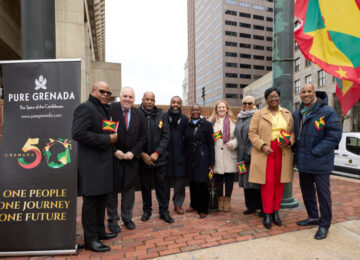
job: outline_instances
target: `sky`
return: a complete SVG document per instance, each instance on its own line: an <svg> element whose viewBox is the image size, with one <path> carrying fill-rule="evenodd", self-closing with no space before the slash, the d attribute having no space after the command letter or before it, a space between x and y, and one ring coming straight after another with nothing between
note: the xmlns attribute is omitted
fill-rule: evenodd
<svg viewBox="0 0 360 260"><path fill-rule="evenodd" d="M122 86L132 86L135 90L135 103L140 104L144 91L154 91L156 99L156 104L168 105L172 96L177 95L182 96L182 85L184 77L184 67L187 57L187 0L106 0L105 4L106 42L106 62L116 62L122 64Z"/></svg>

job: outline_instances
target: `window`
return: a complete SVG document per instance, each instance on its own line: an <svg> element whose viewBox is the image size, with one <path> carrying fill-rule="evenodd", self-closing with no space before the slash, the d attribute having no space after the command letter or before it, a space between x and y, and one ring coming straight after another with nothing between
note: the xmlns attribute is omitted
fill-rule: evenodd
<svg viewBox="0 0 360 260"><path fill-rule="evenodd" d="M257 45L253 45L253 49L260 50L264 50L264 46Z"/></svg>
<svg viewBox="0 0 360 260"><path fill-rule="evenodd" d="M239 15L240 17L251 18L251 15L249 13L239 12Z"/></svg>
<svg viewBox="0 0 360 260"><path fill-rule="evenodd" d="M237 88L238 86L238 84L232 83L226 83L226 86L224 87L229 88Z"/></svg>
<svg viewBox="0 0 360 260"><path fill-rule="evenodd" d="M268 41L272 41L274 39L271 37L266 37L267 42Z"/></svg>
<svg viewBox="0 0 360 260"><path fill-rule="evenodd" d="M253 68L256 70L263 70L266 68L263 66L257 65L253 65Z"/></svg>
<svg viewBox="0 0 360 260"><path fill-rule="evenodd" d="M238 78L238 74L234 73L227 73L226 72L225 77L232 78Z"/></svg>
<svg viewBox="0 0 360 260"><path fill-rule="evenodd" d="M318 71L318 85L319 87L324 86L325 86L325 72L323 70L319 70L321 71Z"/></svg>
<svg viewBox="0 0 360 260"><path fill-rule="evenodd" d="M273 30L273 28L271 27L266 27L266 31L272 32Z"/></svg>
<svg viewBox="0 0 360 260"><path fill-rule="evenodd" d="M258 60L264 60L265 57L264 56L254 55L253 54L253 59Z"/></svg>
<svg viewBox="0 0 360 260"><path fill-rule="evenodd" d="M249 8L252 6L248 3L240 2L239 5L243 7Z"/></svg>
<svg viewBox="0 0 360 260"><path fill-rule="evenodd" d="M237 94L233 94L227 93L225 97L228 98L237 99L238 95Z"/></svg>
<svg viewBox="0 0 360 260"><path fill-rule="evenodd" d="M264 36L257 35L253 35L253 39L260 40L264 40Z"/></svg>
<svg viewBox="0 0 360 260"><path fill-rule="evenodd" d="M237 22L233 21L225 20L225 23L226 25L237 26Z"/></svg>
<svg viewBox="0 0 360 260"><path fill-rule="evenodd" d="M295 72L299 71L300 67L300 58L297 58L295 61Z"/></svg>
<svg viewBox="0 0 360 260"><path fill-rule="evenodd" d="M295 50L296 52L299 48L299 47L296 41L295 42Z"/></svg>
<svg viewBox="0 0 360 260"><path fill-rule="evenodd" d="M273 8L269 7L267 7L266 11L269 12L273 12Z"/></svg>
<svg viewBox="0 0 360 260"><path fill-rule="evenodd" d="M268 47L270 46L266 47L267 52L268 51L272 51L272 47Z"/></svg>
<svg viewBox="0 0 360 260"><path fill-rule="evenodd" d="M251 75L249 74L240 74L240 78L247 79L251 79Z"/></svg>
<svg viewBox="0 0 360 260"><path fill-rule="evenodd" d="M253 15L253 19L260 20L264 20L264 16L257 15Z"/></svg>
<svg viewBox="0 0 360 260"><path fill-rule="evenodd" d="M240 27L247 28L251 28L251 24L243 23L240 22L239 25Z"/></svg>
<svg viewBox="0 0 360 260"><path fill-rule="evenodd" d="M359 155L360 155L360 139L359 139L355 137L346 137L346 150L347 150L352 153Z"/></svg>
<svg viewBox="0 0 360 260"><path fill-rule="evenodd" d="M235 11L229 10L227 10L226 9L225 14L237 16L237 12Z"/></svg>
<svg viewBox="0 0 360 260"><path fill-rule="evenodd" d="M225 44L226 46L237 47L237 43L235 42L233 42L225 41Z"/></svg>
<svg viewBox="0 0 360 260"><path fill-rule="evenodd" d="M271 17L266 17L266 21L271 22L273 22L273 18Z"/></svg>
<svg viewBox="0 0 360 260"><path fill-rule="evenodd" d="M336 81L336 77L334 76L332 76L332 82L335 82Z"/></svg>
<svg viewBox="0 0 360 260"><path fill-rule="evenodd" d="M230 67L237 68L237 63L232 63L226 62L225 65L225 67Z"/></svg>
<svg viewBox="0 0 360 260"><path fill-rule="evenodd" d="M272 69L272 67L270 66L268 66L266 67L267 71L271 71Z"/></svg>
<svg viewBox="0 0 360 260"><path fill-rule="evenodd" d="M237 33L235 32L229 31L225 31L225 35L230 36L237 36Z"/></svg>
<svg viewBox="0 0 360 260"><path fill-rule="evenodd" d="M244 88L248 86L248 84L240 84L240 88Z"/></svg>
<svg viewBox="0 0 360 260"><path fill-rule="evenodd" d="M251 34L241 33L239 33L239 36L243 38L251 38Z"/></svg>
<svg viewBox="0 0 360 260"><path fill-rule="evenodd" d="M272 56L267 56L266 59L268 61L272 61Z"/></svg>
<svg viewBox="0 0 360 260"><path fill-rule="evenodd" d="M296 80L295 83L295 94L299 94L300 92L300 80Z"/></svg>
<svg viewBox="0 0 360 260"><path fill-rule="evenodd" d="M305 65L306 67L310 66L311 62L309 60L305 60Z"/></svg>
<svg viewBox="0 0 360 260"><path fill-rule="evenodd" d="M251 44L247 44L241 43L239 44L240 48L251 48Z"/></svg>
<svg viewBox="0 0 360 260"><path fill-rule="evenodd" d="M264 26L254 25L253 24L253 29L260 30L264 30Z"/></svg>
<svg viewBox="0 0 360 260"><path fill-rule="evenodd" d="M312 82L312 76L311 75L307 75L305 78L305 83L308 84Z"/></svg>
<svg viewBox="0 0 360 260"><path fill-rule="evenodd" d="M225 0L225 4L236 5L236 0Z"/></svg>
<svg viewBox="0 0 360 260"><path fill-rule="evenodd" d="M242 58L251 59L251 55L249 54L240 53L240 58Z"/></svg>
<svg viewBox="0 0 360 260"><path fill-rule="evenodd" d="M253 8L257 10L264 10L266 9L262 6L258 5L253 5Z"/></svg>
<svg viewBox="0 0 360 260"><path fill-rule="evenodd" d="M251 65L249 64L240 64L240 68L251 69Z"/></svg>
<svg viewBox="0 0 360 260"><path fill-rule="evenodd" d="M230 57L237 57L237 53L231 52L225 52L225 56Z"/></svg>

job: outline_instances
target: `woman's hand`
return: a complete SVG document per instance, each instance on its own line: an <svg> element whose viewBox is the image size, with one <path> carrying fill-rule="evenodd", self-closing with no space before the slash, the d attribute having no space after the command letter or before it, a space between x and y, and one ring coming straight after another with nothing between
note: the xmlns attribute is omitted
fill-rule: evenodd
<svg viewBox="0 0 360 260"><path fill-rule="evenodd" d="M270 146L266 145L267 144L264 144L261 149L262 151L263 152L267 155L273 152L273 151Z"/></svg>
<svg viewBox="0 0 360 260"><path fill-rule="evenodd" d="M231 150L232 148L233 150L233 146L232 143L228 142L225 144L226 147Z"/></svg>

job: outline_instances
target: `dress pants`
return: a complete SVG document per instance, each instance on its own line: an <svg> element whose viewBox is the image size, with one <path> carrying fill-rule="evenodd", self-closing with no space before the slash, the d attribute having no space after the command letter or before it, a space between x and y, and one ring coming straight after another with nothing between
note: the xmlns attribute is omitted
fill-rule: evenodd
<svg viewBox="0 0 360 260"><path fill-rule="evenodd" d="M190 206L196 210L199 214L203 213L208 214L209 195L209 191L206 183L201 183L191 182L189 183L190 193L190 197L191 201L190 202Z"/></svg>
<svg viewBox="0 0 360 260"><path fill-rule="evenodd" d="M152 209L152 195L151 191L152 178L156 179L155 180L155 187L156 195L159 205L159 214L169 214L168 208L169 202L166 195L166 190L167 186L165 182L166 172L166 165L150 168L140 167L141 184L141 188L143 204L143 211L146 212L151 213Z"/></svg>
<svg viewBox="0 0 360 260"><path fill-rule="evenodd" d="M170 193L171 185L172 181L174 185L174 194L172 199L175 207L182 207L183 203L185 199L185 191L186 177L167 177L166 180L166 197L167 201L170 201Z"/></svg>
<svg viewBox="0 0 360 260"><path fill-rule="evenodd" d="M244 189L245 204L247 209L252 210L262 209L261 191L260 189L256 189L250 188L248 189Z"/></svg>
<svg viewBox="0 0 360 260"><path fill-rule="evenodd" d="M276 141L271 141L271 149L274 151L267 156L266 175L266 183L261 185L261 195L263 207L263 212L266 214L270 214L274 211L279 211L281 202L283 196L284 186L285 184L280 182L281 178L282 157L282 153L281 148L277 145Z"/></svg>
<svg viewBox="0 0 360 260"><path fill-rule="evenodd" d="M129 221L132 219L133 215L132 213L134 205L135 197L135 190L136 189L132 188L131 189L125 190L121 192L121 218L125 223L125 221ZM113 192L108 194L107 201L107 206L108 222L111 223L116 223L120 218L117 210L118 206L118 193L119 192L115 191Z"/></svg>
<svg viewBox="0 0 360 260"><path fill-rule="evenodd" d="M330 174L315 174L305 173L301 172L299 176L301 189L304 203L307 211L308 216L311 218L319 218L319 213L317 204L316 193L318 198L320 209L320 213L319 226L327 228L330 227L332 216L331 194L330 189Z"/></svg>
<svg viewBox="0 0 360 260"><path fill-rule="evenodd" d="M82 222L84 233L84 239L85 243L89 243L95 240L99 240L99 236L105 235L105 227L104 223L107 194L102 195L90 196L83 196L82 215Z"/></svg>

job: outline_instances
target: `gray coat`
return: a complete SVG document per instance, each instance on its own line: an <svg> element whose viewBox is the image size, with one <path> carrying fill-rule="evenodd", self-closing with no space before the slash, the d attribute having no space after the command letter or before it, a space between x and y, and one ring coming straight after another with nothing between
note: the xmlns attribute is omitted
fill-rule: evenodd
<svg viewBox="0 0 360 260"><path fill-rule="evenodd" d="M248 189L252 188L256 189L260 189L260 185L248 182L249 173L250 167L251 154L252 144L248 136L249 128L251 120L255 110L249 111L241 111L238 116L238 119L235 130L235 134L237 139L238 147L237 152L238 150L238 162L244 161L248 172L244 174L239 175L239 186Z"/></svg>

